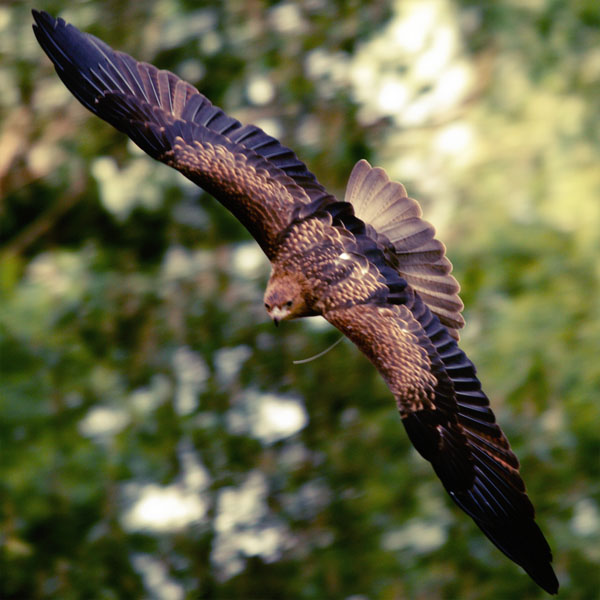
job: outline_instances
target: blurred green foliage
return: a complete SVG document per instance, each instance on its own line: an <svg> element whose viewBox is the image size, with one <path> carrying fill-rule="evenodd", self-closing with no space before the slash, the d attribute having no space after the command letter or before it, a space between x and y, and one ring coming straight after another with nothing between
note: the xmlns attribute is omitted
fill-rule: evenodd
<svg viewBox="0 0 600 600"><path fill-rule="evenodd" d="M123 136L84 110L62 86L32 35L28 2L0 6L0 294L0 465L1 515L0 597L5 598L383 598L541 598L545 594L486 540L468 518L453 507L427 464L410 447L388 391L366 359L346 341L315 362L296 366L291 361L315 354L337 339L337 332L310 322L287 323L275 331L262 310L262 290L269 272L266 259L257 259L250 237L223 208L174 172L141 156ZM353 162L364 157L389 169L421 202L448 247L467 308L462 345L475 363L498 417L518 456L539 520L552 545L563 598L595 599L600 591L599 424L600 359L600 10L596 1L402 2L191 2L172 0L70 3L41 0L36 4L136 57L179 73L239 120L264 125L300 154L322 183L341 196ZM260 403L283 403L306 415L306 426L289 434L266 431ZM463 93L449 100L460 84L440 89L445 73L468 74ZM450 51L425 54L448 38Z"/></svg>

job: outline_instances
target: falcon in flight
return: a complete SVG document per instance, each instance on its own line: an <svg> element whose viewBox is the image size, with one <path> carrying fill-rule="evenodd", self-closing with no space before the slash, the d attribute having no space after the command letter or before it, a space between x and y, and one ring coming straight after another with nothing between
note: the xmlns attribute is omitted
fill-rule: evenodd
<svg viewBox="0 0 600 600"><path fill-rule="evenodd" d="M242 124L224 113L187 82L170 73L116 51L97 38L43 12L33 11L35 35L66 86L85 107L130 137L145 153L183 173L229 209L254 237L273 266L264 297L265 309L274 322L319 314L350 338L375 366L393 394L406 432L419 453L430 462L452 500L465 511L501 551L523 568L538 585L553 595L558 589L550 548L534 519L534 510L519 472L519 462L498 425L470 360L458 346L458 331L464 324L458 283L450 273L452 267L432 226L421 218L419 203L408 197L403 185L390 181L385 172L362 160L352 170L343 202L329 194L293 152L255 126Z"/></svg>

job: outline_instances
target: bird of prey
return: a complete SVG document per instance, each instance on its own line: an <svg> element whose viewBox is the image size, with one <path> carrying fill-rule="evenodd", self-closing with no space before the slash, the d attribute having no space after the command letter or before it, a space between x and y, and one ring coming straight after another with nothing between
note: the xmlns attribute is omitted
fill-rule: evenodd
<svg viewBox="0 0 600 600"><path fill-rule="evenodd" d="M170 73L116 51L97 38L43 12L33 11L35 35L66 86L85 107L130 137L146 154L174 168L212 195L236 216L254 237L273 266L264 297L265 309L274 322L319 314L346 335L374 364L392 393L409 438L421 455L430 462L452 500L465 511L500 550L525 570L538 585L553 595L558 589L550 548L534 519L534 510L519 472L519 462L498 425L470 360L457 345L463 307L443 244L435 238L434 228L421 218L419 203L408 197L403 185L390 181L385 172L361 159L352 171L343 202L330 195L292 151L253 125L244 125L224 113L191 85Z"/></svg>

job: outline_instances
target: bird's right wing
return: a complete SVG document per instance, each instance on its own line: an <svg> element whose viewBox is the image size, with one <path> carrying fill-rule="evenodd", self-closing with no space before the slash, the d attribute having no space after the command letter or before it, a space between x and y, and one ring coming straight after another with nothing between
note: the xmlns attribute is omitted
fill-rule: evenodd
<svg viewBox="0 0 600 600"><path fill-rule="evenodd" d="M556 593L558 584L550 563L552 558L549 546L534 519L534 509L525 491L525 485L519 473L519 464L495 418L475 373L475 368L438 319L418 296L407 288L406 303L363 303L345 307L325 313L324 317L352 340L377 368L393 394L410 440L422 456L431 462L434 469L452 499L467 513L498 548L519 565L542 587L551 593Z"/></svg>
<svg viewBox="0 0 600 600"><path fill-rule="evenodd" d="M215 106L191 85L169 72L135 60L126 54L115 51L99 39L43 12L33 11L35 22L34 31L38 41L55 66L57 73L68 88L85 107L123 132L152 157L175 168L210 193L228 208L247 227L270 259L276 251L278 236L289 224L300 207L329 198L328 194L293 152L255 126L244 126Z"/></svg>

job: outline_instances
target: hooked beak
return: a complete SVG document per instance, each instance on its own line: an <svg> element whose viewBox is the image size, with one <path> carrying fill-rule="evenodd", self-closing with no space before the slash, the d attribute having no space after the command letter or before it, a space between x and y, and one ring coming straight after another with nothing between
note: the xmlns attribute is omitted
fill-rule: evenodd
<svg viewBox="0 0 600 600"><path fill-rule="evenodd" d="M273 321L276 327L282 320L288 317L289 313L289 309L279 307L275 307L270 311L269 315Z"/></svg>

